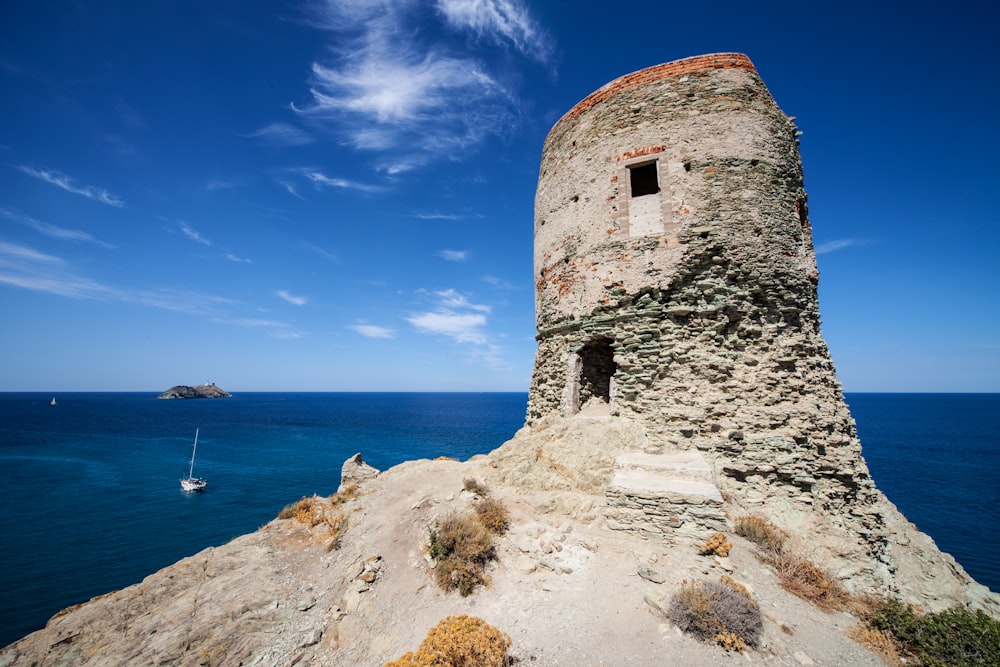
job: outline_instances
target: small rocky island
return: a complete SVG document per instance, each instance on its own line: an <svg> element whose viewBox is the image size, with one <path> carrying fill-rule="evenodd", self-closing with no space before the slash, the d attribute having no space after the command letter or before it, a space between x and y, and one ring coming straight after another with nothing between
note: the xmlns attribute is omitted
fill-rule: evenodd
<svg viewBox="0 0 1000 667"><path fill-rule="evenodd" d="M193 386L180 385L175 386L160 394L157 399L187 399L210 398L226 398L231 397L231 394L216 386L214 382Z"/></svg>

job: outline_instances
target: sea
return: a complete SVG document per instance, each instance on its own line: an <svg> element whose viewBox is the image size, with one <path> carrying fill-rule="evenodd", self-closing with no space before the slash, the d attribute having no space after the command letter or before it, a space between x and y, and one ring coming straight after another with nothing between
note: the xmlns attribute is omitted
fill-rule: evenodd
<svg viewBox="0 0 1000 667"><path fill-rule="evenodd" d="M156 393L0 393L0 486L4 501L0 524L0 647L40 628L58 610L135 583L182 558L253 531L274 518L285 505L312 494L329 495L337 490L342 462L357 452L375 468L385 469L406 460L444 456L465 459L503 444L524 424L527 393L239 393L225 400L156 400ZM1000 531L996 531L1000 492L1000 434L994 420L1000 413L1000 394L847 394L874 480L906 516L957 558L978 581L1000 592ZM194 474L209 481L203 494L182 493L178 480L187 473L196 428L199 434Z"/></svg>

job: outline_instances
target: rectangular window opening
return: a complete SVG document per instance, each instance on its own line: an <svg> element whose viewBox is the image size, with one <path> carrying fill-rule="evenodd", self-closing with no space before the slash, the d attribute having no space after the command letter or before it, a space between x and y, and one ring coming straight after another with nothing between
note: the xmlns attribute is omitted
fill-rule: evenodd
<svg viewBox="0 0 1000 667"><path fill-rule="evenodd" d="M631 192L631 197L637 197L659 193L657 161L629 167Z"/></svg>

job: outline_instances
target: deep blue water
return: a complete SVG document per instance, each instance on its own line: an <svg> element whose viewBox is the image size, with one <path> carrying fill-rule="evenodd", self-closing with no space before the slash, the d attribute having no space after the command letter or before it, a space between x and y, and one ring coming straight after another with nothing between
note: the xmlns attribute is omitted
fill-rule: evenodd
<svg viewBox="0 0 1000 667"><path fill-rule="evenodd" d="M359 450L367 461L381 470L405 460L445 455L462 459L491 450L506 440L523 424L527 394L410 393L244 393L225 400L159 401L151 393L62 393L50 407L51 395L0 393L0 484L6 501L0 519L0 647L38 628L59 609L134 583L179 559L258 528L302 495L334 493L343 461ZM876 483L906 515L960 561L979 581L1000 591L1000 534L994 529L1000 492L1000 439L992 421L1000 412L1000 395L847 394ZM185 495L179 489L196 427L201 428L196 473L210 482L205 494Z"/></svg>

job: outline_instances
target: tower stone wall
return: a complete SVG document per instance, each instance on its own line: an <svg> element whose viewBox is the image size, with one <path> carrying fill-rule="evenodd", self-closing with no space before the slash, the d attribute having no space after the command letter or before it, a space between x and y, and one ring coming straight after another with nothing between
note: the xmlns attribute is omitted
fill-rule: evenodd
<svg viewBox="0 0 1000 667"><path fill-rule="evenodd" d="M780 110L746 55L720 54L687 59L643 70L613 81L583 100L555 124L545 141L535 203L535 252L537 351L528 404L529 425L551 414L569 415L596 405L643 423L651 437L644 447L650 454L699 449L712 464L719 488L739 505L780 515L787 527L808 527L820 520L851 545L830 546L830 552L864 550L870 581L890 570L878 493L871 479L820 328L817 294L818 279L794 121Z"/></svg>

